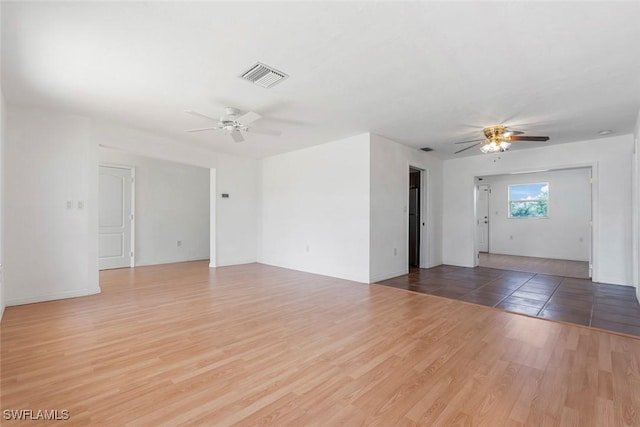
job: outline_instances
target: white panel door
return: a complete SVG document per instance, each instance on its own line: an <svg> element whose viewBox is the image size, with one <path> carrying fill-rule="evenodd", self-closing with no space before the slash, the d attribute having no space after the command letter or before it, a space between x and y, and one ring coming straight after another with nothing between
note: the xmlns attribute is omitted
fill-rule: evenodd
<svg viewBox="0 0 640 427"><path fill-rule="evenodd" d="M130 267L132 258L131 238L132 222L132 208L131 204L132 190L132 169L100 166L99 171L99 266L100 270L126 267Z"/></svg>
<svg viewBox="0 0 640 427"><path fill-rule="evenodd" d="M478 250L481 252L489 252L489 201L490 189L488 185L480 185L478 188L477 205L476 205L478 244Z"/></svg>

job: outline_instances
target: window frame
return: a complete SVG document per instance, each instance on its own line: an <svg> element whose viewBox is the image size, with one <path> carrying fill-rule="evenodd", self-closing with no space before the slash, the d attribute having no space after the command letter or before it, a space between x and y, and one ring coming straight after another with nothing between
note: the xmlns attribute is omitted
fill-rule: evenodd
<svg viewBox="0 0 640 427"><path fill-rule="evenodd" d="M550 211L549 196L546 200L544 199L536 199L514 200L511 199L511 187L515 186L519 186L536 185L546 186L550 189L550 182L535 182L531 183L516 183L507 185L507 207L508 219L550 219ZM546 216L512 216L512 203L536 203L541 201L546 201L547 205L547 209ZM547 192L550 194L550 191Z"/></svg>

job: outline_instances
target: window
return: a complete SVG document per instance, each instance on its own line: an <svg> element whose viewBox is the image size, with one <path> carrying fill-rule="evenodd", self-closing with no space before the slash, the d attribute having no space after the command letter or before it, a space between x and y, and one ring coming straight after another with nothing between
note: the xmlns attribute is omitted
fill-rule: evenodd
<svg viewBox="0 0 640 427"><path fill-rule="evenodd" d="M534 184L517 184L509 185L509 218L548 218L549 183L536 183Z"/></svg>

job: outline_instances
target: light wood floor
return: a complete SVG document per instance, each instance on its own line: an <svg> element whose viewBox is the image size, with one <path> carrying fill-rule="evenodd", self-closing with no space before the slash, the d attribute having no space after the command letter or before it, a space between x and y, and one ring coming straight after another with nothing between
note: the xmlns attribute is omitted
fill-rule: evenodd
<svg viewBox="0 0 640 427"><path fill-rule="evenodd" d="M589 262L540 258L484 253L480 253L479 265L483 267L540 274L589 279Z"/></svg>
<svg viewBox="0 0 640 427"><path fill-rule="evenodd" d="M640 425L640 340L575 326L508 313L500 310L378 285L366 285L256 264L208 270L206 261L101 272L102 295L7 308L1 326L2 409L68 409L72 418L61 425L150 426L177 425L408 426L422 425L551 426L609 426Z"/></svg>

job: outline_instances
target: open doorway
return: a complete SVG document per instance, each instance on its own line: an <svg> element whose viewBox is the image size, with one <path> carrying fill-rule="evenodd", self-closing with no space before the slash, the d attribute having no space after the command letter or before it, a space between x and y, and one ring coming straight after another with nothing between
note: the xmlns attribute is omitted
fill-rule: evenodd
<svg viewBox="0 0 640 427"><path fill-rule="evenodd" d="M209 260L211 243L211 210L210 197L212 184L210 169L161 159L105 147L99 147L100 172L98 217L99 229L99 270L127 267L134 267L190 261ZM105 227L114 225L119 227L124 224L130 228L121 230ZM117 264L117 258L125 258Z"/></svg>
<svg viewBox="0 0 640 427"><path fill-rule="evenodd" d="M421 177L422 171L414 168L409 168L409 205L408 214L409 236L408 260L409 268L420 268L420 251L421 241L420 237L421 211Z"/></svg>
<svg viewBox="0 0 640 427"><path fill-rule="evenodd" d="M479 266L512 270L534 273L583 278L592 278L592 255L593 251L592 208L592 167L574 167L541 171L482 176L475 179L476 199L475 210L476 244Z"/></svg>

